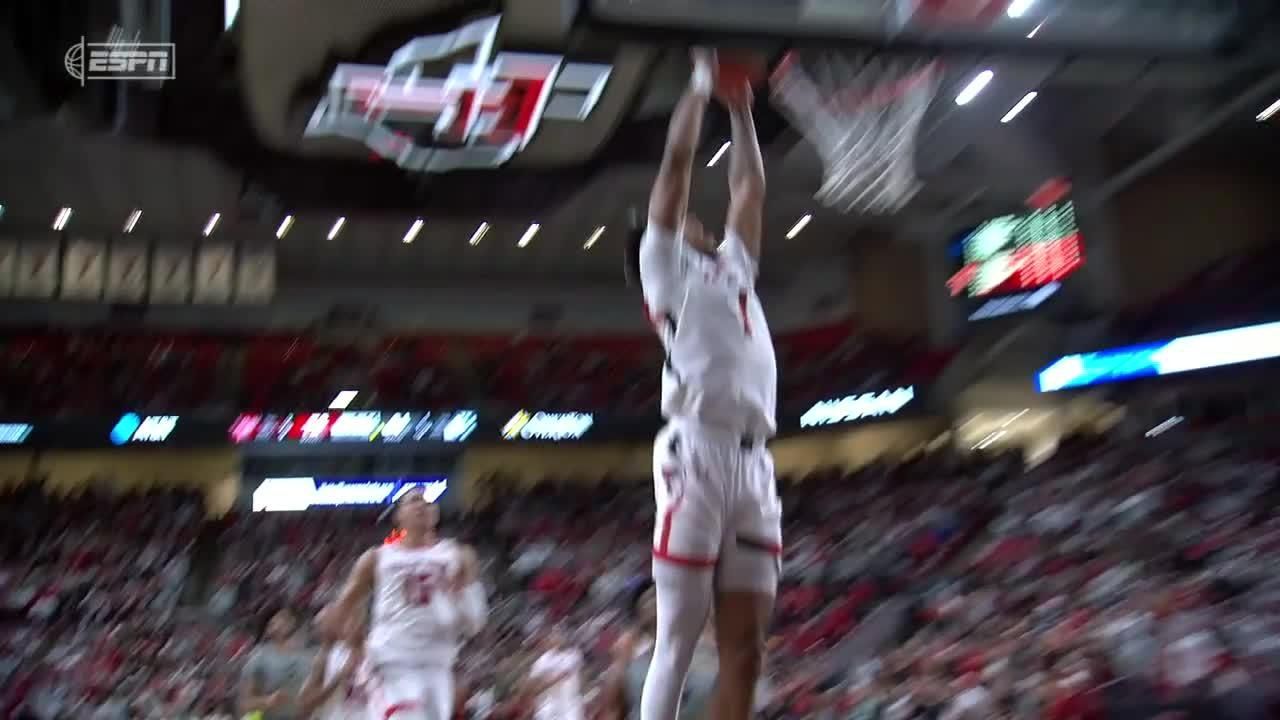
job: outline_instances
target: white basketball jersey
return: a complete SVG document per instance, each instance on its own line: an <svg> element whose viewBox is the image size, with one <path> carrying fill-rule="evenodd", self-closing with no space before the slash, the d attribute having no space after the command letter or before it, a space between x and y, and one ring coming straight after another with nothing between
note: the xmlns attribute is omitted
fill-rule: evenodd
<svg viewBox="0 0 1280 720"><path fill-rule="evenodd" d="M662 412L666 418L690 418L746 436L758 438L772 436L776 429L776 361L770 332L754 287L758 266L737 234L728 230L716 256L710 257L691 249L682 237L661 228L651 219L640 244L640 272L647 310L668 352L662 379Z"/></svg>
<svg viewBox="0 0 1280 720"><path fill-rule="evenodd" d="M461 642L458 608L447 588L447 582L457 571L460 564L460 547L452 541L442 540L429 547L412 549L393 544L376 548L375 581L367 654L372 664L452 665Z"/></svg>
<svg viewBox="0 0 1280 720"><path fill-rule="evenodd" d="M356 672L343 687L339 687L317 715L322 720L350 720L363 717L368 705L360 678L361 672ZM351 650L340 642L331 648L326 658L324 681L326 685L332 682L345 667L351 655Z"/></svg>

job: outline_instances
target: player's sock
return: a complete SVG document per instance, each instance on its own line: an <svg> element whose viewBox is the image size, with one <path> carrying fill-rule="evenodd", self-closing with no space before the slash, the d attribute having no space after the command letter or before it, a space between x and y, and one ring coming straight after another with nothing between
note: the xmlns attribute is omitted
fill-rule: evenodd
<svg viewBox="0 0 1280 720"><path fill-rule="evenodd" d="M656 604L657 626L652 661L643 687L640 720L675 720L687 672L710 611L713 594L713 573L709 570L693 570L655 560L653 571L656 590Z"/></svg>

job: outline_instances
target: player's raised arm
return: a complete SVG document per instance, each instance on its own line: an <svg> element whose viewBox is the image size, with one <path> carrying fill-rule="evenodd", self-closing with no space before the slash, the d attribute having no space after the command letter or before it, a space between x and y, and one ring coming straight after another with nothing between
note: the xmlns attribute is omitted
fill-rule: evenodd
<svg viewBox="0 0 1280 720"><path fill-rule="evenodd" d="M479 563L475 550L469 546L462 546L460 553L460 565L454 586L461 618L461 628L465 636L470 637L476 635L483 629L487 616L488 610L486 590L480 578Z"/></svg>
<svg viewBox="0 0 1280 720"><path fill-rule="evenodd" d="M349 628L361 618L375 584L376 549L371 549L366 551L359 557L336 599L323 609L317 617L317 625L333 639L345 637Z"/></svg>
<svg viewBox="0 0 1280 720"><path fill-rule="evenodd" d="M678 102L670 122L662 162L650 196L648 220L673 233L681 228L687 208L693 164L701 133L704 116L712 88L714 72L714 57L711 51L696 49L691 52L694 66L690 85Z"/></svg>
<svg viewBox="0 0 1280 720"><path fill-rule="evenodd" d="M756 260L760 258L762 217L766 186L763 162L752 114L752 93L749 83L723 98L731 119L731 140L729 174L730 198L726 227L739 237L752 257Z"/></svg>

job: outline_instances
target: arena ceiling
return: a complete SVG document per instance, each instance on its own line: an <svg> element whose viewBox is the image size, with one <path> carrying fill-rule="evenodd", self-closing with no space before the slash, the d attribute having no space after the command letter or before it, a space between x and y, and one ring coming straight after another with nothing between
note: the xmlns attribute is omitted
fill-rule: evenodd
<svg viewBox="0 0 1280 720"><path fill-rule="evenodd" d="M9 226L43 231L60 207L73 207L73 232L117 233L134 208L144 210L136 232L174 241L194 242L213 213L222 213L219 231L270 239L286 214L297 220L279 244L285 283L411 283L431 278L539 278L566 283L617 278L620 242L630 209L643 204L661 148L665 122L688 72L682 45L695 37L674 33L620 42L615 29L574 26L573 2L452 0L246 0L231 34L222 33L221 2L184 2L174 20L181 72L162 91L129 93L127 109L67 91L60 52L34 58L32 48L66 46L66 26L33 38L4 37L27 61L6 63L0 152L6 159L0 190ZM1275 129L1252 121L1254 114L1280 91L1275 65L1245 52L1193 58L989 53L974 50L952 56L947 84L927 119L917 158L929 182L923 195L894 223L918 223L928 228L1014 207L1045 178L1090 166L1095 178L1117 187L1155 153L1197 152L1210 159L1266 165L1279 160ZM502 48L563 53L569 58L613 64L613 74L594 112L582 123L546 123L525 150L503 169L424 176L374 161L355 143L302 138L299 100L341 61L379 61L410 37L450 30L465 19L503 12ZM861 226L882 222L816 210L811 197L821 171L817 155L779 116L763 111L759 120L770 172L769 253L785 258L830 258ZM724 209L723 166L708 168L699 165L695 205L712 218ZM993 68L1000 78L975 103L960 109L948 100L978 67ZM1000 116L1030 88L1041 96L1016 123L1000 124ZM704 151L708 161L728 133L723 117L712 117ZM815 220L794 240L783 239L797 219L812 212ZM516 243L532 222L542 229L526 248ZM401 242L418 217L425 225L412 244ZM348 219L340 234L326 239L337 217ZM468 244L482 222L490 228L480 243ZM607 230L586 248L597 227Z"/></svg>

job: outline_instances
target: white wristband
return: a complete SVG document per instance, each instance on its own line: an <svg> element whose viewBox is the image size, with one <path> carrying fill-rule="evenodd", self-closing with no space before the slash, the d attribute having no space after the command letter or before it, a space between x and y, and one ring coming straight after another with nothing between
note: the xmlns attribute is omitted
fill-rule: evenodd
<svg viewBox="0 0 1280 720"><path fill-rule="evenodd" d="M704 62L696 62L693 67L693 71L690 82L690 88L693 93L705 98L711 96L713 89L713 74L712 69L708 63Z"/></svg>

